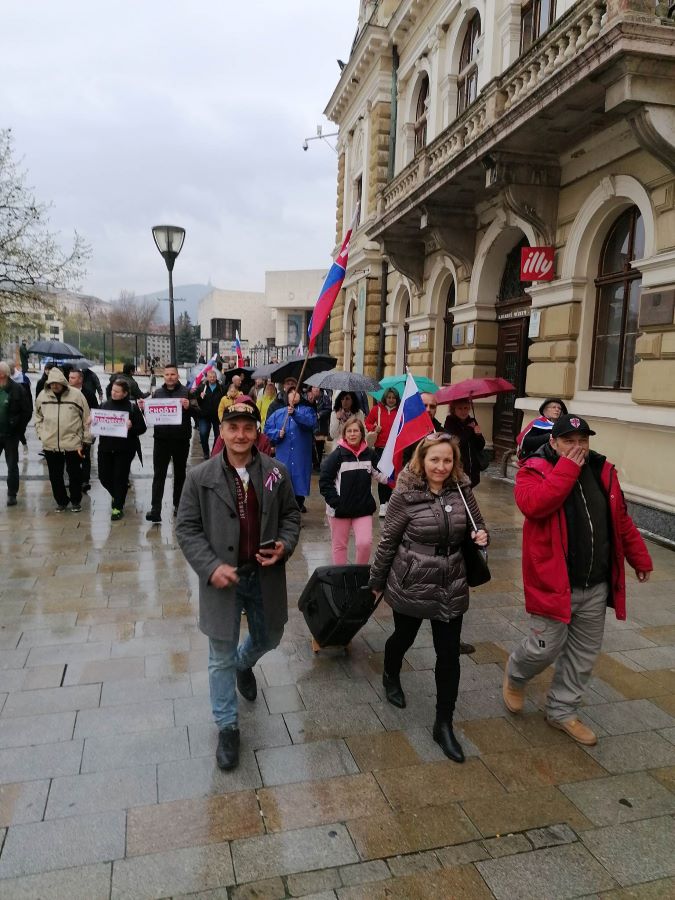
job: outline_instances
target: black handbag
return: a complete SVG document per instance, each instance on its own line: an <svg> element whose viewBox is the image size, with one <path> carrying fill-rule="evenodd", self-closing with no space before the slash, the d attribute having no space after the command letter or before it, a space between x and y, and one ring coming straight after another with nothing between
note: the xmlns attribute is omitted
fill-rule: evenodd
<svg viewBox="0 0 675 900"><path fill-rule="evenodd" d="M489 569L486 549L480 547L472 540L470 531L468 528L462 544L462 552L464 557L467 582L470 587L476 587L491 581L491 574ZM479 530L469 508L460 486L458 485L458 490L466 509L468 518L475 532Z"/></svg>
<svg viewBox="0 0 675 900"><path fill-rule="evenodd" d="M491 461L489 452L484 449L479 451L477 455L478 466L480 471L485 471L489 466Z"/></svg>

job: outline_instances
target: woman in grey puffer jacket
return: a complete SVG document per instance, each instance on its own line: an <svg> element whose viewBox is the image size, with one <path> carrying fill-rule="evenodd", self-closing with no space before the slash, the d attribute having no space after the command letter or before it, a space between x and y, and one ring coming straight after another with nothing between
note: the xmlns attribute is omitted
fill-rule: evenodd
<svg viewBox="0 0 675 900"><path fill-rule="evenodd" d="M401 708L407 704L399 680L404 655L412 645L423 619L430 619L437 659L435 670L437 693L436 718L433 735L447 756L457 762L464 762L463 751L453 732L452 722L460 678L459 649L462 617L469 604L469 594L461 545L467 530L472 528L459 492L460 488L479 529L470 533L476 544L484 547L488 541L481 514L461 465L459 444L448 434L433 434L421 441L409 465L401 473L389 504L380 541L371 570L370 585L376 596L382 594L393 610L395 630L386 643L383 680L388 701Z"/></svg>

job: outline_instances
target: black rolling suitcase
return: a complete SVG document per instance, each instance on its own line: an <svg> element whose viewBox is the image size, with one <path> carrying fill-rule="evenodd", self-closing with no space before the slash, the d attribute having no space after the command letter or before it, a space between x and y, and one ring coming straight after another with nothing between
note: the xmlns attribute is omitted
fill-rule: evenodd
<svg viewBox="0 0 675 900"><path fill-rule="evenodd" d="M372 614L377 604L368 585L370 567L366 565L321 566L315 570L299 598L298 606L314 639L313 643L315 651L320 647L335 646L346 647Z"/></svg>

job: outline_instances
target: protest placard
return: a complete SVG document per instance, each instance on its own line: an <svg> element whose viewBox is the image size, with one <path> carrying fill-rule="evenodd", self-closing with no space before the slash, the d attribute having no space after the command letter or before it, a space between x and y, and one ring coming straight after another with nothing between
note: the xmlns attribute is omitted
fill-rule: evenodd
<svg viewBox="0 0 675 900"><path fill-rule="evenodd" d="M155 426L160 425L180 425L182 422L182 403L181 399L174 400L168 399L163 399L149 398L144 401L144 406L143 410L147 424Z"/></svg>
<svg viewBox="0 0 675 900"><path fill-rule="evenodd" d="M122 438L126 438L128 434L127 424L130 414L126 411L120 411L101 409L92 409L90 429L92 435L102 437L102 436Z"/></svg>

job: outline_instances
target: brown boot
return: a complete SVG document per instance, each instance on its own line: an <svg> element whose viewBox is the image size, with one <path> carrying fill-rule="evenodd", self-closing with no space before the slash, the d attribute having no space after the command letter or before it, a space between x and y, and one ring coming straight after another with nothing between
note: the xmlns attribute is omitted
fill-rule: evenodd
<svg viewBox="0 0 675 900"><path fill-rule="evenodd" d="M547 717L546 721L552 727L563 731L571 737L574 741L585 746L594 746L597 742L597 737L592 730L578 719L574 718L561 721L557 720L552 720Z"/></svg>
<svg viewBox="0 0 675 900"><path fill-rule="evenodd" d="M524 703L524 689L515 686L508 676L508 662L504 669L503 692L503 700L506 707L511 713L517 714L522 711Z"/></svg>

